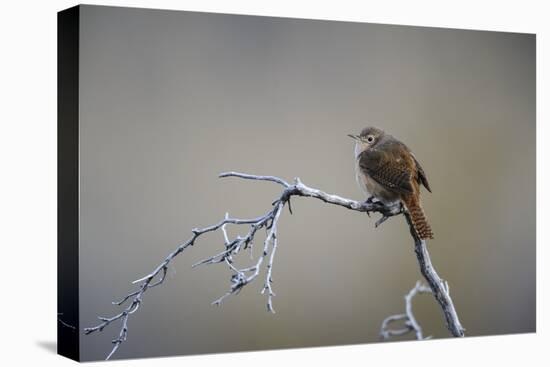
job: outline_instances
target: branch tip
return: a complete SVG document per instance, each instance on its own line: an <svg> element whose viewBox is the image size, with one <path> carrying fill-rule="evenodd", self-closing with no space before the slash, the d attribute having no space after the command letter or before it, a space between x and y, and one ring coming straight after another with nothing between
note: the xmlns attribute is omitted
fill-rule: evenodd
<svg viewBox="0 0 550 367"><path fill-rule="evenodd" d="M438 277L431 263L425 242L417 238L407 212L403 211L401 205L386 206L379 202L361 202L348 199L303 185L299 177L294 177L294 185L290 185L287 181L275 176L260 176L230 171L220 173L218 177L234 177L251 180L270 181L281 185L285 188L265 215L251 219L242 219L230 218L228 212L222 221L207 227L192 229L192 237L186 242L180 245L172 252L148 275L132 282L132 284L141 283L138 289L129 293L119 301L112 302L117 306L129 301L129 305L121 312L111 317L98 317L101 323L95 326L83 329L86 335L103 329L115 321L121 320L121 327L118 338L113 340L114 347L105 359L110 359L127 338L128 330L127 324L129 316L135 313L140 307L144 293L149 289L163 283L167 273L167 268L174 259L187 248L194 245L197 238L204 234L220 229L223 233L224 251L193 264L192 268L202 264L226 263L231 273L231 286L225 294L210 304L220 306L224 299L232 295L236 295L248 284L255 281L264 265L266 272L262 294L267 295L267 308L269 312L275 313L272 302L275 295L272 288L273 281L272 274L274 259L278 244L278 222L285 204L288 203L289 211L292 215L291 196L311 197L326 203L361 212L379 212L383 216L375 224L376 228L390 217L404 213L415 242L415 249L422 273L428 282L429 288L418 283L409 294L409 302L416 293L432 292L439 303L445 315L448 327L454 336L464 336L464 330L460 324L449 293L449 286ZM412 308L408 307L406 314L389 316L382 324L381 335L402 335L407 332L414 331L422 337L421 329L412 315ZM253 260L252 247L256 235L261 228L267 229L262 251L252 266L239 269L233 263L232 256L238 255L242 249L249 249L251 261ZM250 228L245 236L238 235L231 241L226 229L228 224L239 225L246 225ZM396 330L387 328L388 323L405 319L404 328ZM160 275L156 282L150 283Z"/></svg>

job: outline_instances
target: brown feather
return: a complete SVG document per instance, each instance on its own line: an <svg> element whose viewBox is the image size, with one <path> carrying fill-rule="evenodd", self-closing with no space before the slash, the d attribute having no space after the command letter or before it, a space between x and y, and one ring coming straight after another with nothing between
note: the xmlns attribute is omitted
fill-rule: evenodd
<svg viewBox="0 0 550 367"><path fill-rule="evenodd" d="M424 240L427 239L433 239L433 232L430 225L420 204L419 199L417 195L403 195L402 201L410 215L413 226L419 238Z"/></svg>
<svg viewBox="0 0 550 367"><path fill-rule="evenodd" d="M424 186L431 193L431 189L424 170L410 149L403 143L379 129L372 127L367 127L360 133L363 138L372 138L368 143L362 140L356 144L356 169L358 181L362 181L364 191L385 203L401 200L410 215L413 227L420 239L433 239L433 232L428 222L420 203L420 185Z"/></svg>
<svg viewBox="0 0 550 367"><path fill-rule="evenodd" d="M407 166L405 160L401 160L401 162L397 162L392 155L386 154L382 151L373 150L373 151L364 151L359 158L359 165L362 170L380 184L387 188L389 190L401 193L412 193L413 189L411 185L411 171Z"/></svg>
<svg viewBox="0 0 550 367"><path fill-rule="evenodd" d="M418 182L424 185L424 186L431 194L431 188L428 182L427 177L422 167L414 155L411 153L412 156L416 165L418 178Z"/></svg>

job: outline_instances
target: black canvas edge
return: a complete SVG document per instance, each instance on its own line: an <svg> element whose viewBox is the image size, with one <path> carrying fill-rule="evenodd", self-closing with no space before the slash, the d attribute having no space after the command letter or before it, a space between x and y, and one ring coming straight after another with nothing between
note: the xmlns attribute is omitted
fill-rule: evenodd
<svg viewBox="0 0 550 367"><path fill-rule="evenodd" d="M57 223L57 331L57 353L68 358L79 361L80 357L79 338L80 334L79 315L79 43L80 7L77 6L58 12L57 17L57 111L58 132L57 153L58 176L57 191L58 196Z"/></svg>

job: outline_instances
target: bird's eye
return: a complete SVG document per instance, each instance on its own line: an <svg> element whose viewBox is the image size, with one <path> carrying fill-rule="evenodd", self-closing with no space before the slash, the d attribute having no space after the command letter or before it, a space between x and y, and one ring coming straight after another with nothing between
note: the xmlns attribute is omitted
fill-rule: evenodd
<svg viewBox="0 0 550 367"><path fill-rule="evenodd" d="M368 143L372 143L374 140L374 136L370 135L369 135L366 140L367 140Z"/></svg>

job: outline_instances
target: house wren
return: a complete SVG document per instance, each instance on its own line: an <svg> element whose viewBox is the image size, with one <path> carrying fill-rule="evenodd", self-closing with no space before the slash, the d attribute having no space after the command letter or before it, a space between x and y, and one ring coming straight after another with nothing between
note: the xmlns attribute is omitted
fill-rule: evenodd
<svg viewBox="0 0 550 367"><path fill-rule="evenodd" d="M425 172L409 148L403 143L382 130L375 127L367 127L358 135L347 135L355 140L356 179L359 185L368 197L368 201L376 199L385 204L390 204L400 201L409 213L414 229L420 239L433 239L433 233L421 206L420 197L420 184L424 185L427 190L431 191Z"/></svg>

